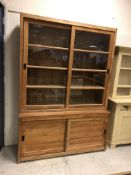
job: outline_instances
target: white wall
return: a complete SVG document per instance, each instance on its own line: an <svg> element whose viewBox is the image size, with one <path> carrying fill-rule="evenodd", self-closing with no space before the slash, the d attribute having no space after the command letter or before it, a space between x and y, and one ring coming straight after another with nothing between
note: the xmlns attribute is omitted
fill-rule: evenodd
<svg viewBox="0 0 131 175"><path fill-rule="evenodd" d="M81 22L98 25L100 25L118 28L118 32L116 44L126 46L131 48L131 21L130 23L131 15L131 0L88 0L36 0L21 0L23 1L17 0L3 0L7 6L8 12L7 11L6 32L6 47L5 70L5 144L8 145L17 143L18 127L17 128L18 122L18 103L19 99L18 95L19 83L19 22L20 24L19 17L19 12L23 12L28 13L51 17L55 18Z"/></svg>

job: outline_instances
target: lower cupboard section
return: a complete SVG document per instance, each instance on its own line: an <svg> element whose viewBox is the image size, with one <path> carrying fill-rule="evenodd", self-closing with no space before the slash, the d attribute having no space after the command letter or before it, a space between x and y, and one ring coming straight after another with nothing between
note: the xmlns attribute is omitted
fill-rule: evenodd
<svg viewBox="0 0 131 175"><path fill-rule="evenodd" d="M37 159L44 157L52 157L58 155L66 155L70 154L86 152L98 150L104 150L105 148L105 138L107 122L107 119L103 118L85 118L83 119L57 119L36 121L21 121L20 119L20 126L19 147L19 162L22 161Z"/></svg>

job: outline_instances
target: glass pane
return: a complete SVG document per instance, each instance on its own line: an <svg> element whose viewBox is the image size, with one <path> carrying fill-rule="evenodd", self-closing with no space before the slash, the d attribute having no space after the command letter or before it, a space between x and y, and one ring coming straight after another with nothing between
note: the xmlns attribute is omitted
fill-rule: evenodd
<svg viewBox="0 0 131 175"><path fill-rule="evenodd" d="M109 51L109 45L110 39L110 35L97 33L84 31L76 31L75 42L75 48L80 49L94 50L105 51Z"/></svg>
<svg viewBox="0 0 131 175"><path fill-rule="evenodd" d="M70 32L70 30L64 29L60 28L62 29L50 27L38 24L29 24L29 44L37 44L49 46L53 46L69 48Z"/></svg>
<svg viewBox="0 0 131 175"><path fill-rule="evenodd" d="M131 75L131 70L120 70L119 79L119 80L118 84L121 85L131 85L131 77L128 75Z"/></svg>
<svg viewBox="0 0 131 175"><path fill-rule="evenodd" d="M122 56L121 67L131 68L131 54L130 56L126 55L124 55Z"/></svg>
<svg viewBox="0 0 131 175"><path fill-rule="evenodd" d="M117 95L122 96L130 95L130 91L131 89L129 88L118 88L117 91Z"/></svg>
<svg viewBox="0 0 131 175"><path fill-rule="evenodd" d="M93 69L102 69L102 70L106 69L107 65L107 63L108 55L95 53L89 53L75 52L74 57L73 68L78 68Z"/></svg>
<svg viewBox="0 0 131 175"><path fill-rule="evenodd" d="M72 76L72 85L89 86L87 85L92 86L92 85L97 86L104 86L105 80L105 75L106 75L105 73L101 73L87 72L83 72L73 71Z"/></svg>
<svg viewBox="0 0 131 175"><path fill-rule="evenodd" d="M64 104L65 102L65 89L53 89L50 88L46 89L27 89L27 105L51 105Z"/></svg>
<svg viewBox="0 0 131 175"><path fill-rule="evenodd" d="M64 85L65 87L66 83L66 71L56 70L52 70L36 69L28 69L27 74L27 81L28 85Z"/></svg>
<svg viewBox="0 0 131 175"><path fill-rule="evenodd" d="M103 90L98 90L94 89L96 90L71 90L70 103L71 104L102 104L103 94Z"/></svg>
<svg viewBox="0 0 131 175"><path fill-rule="evenodd" d="M41 48L35 48L31 47L33 48L29 48L28 55L28 64L31 65L41 66L58 67L67 67L68 63L68 51L57 50Z"/></svg>

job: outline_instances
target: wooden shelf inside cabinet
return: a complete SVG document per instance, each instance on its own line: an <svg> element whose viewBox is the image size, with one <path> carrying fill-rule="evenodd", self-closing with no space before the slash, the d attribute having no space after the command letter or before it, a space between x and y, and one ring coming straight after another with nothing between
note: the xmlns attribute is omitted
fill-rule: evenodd
<svg viewBox="0 0 131 175"><path fill-rule="evenodd" d="M67 87L60 85L27 85L26 88L34 89L38 89L36 88L41 89L47 88L58 89L65 89Z"/></svg>
<svg viewBox="0 0 131 175"><path fill-rule="evenodd" d="M131 68L124 67L120 67L121 70L127 70L131 71Z"/></svg>
<svg viewBox="0 0 131 175"><path fill-rule="evenodd" d="M90 53L94 53L105 54L109 54L109 52L101 51L91 50L79 49L74 49L75 52L81 52Z"/></svg>
<svg viewBox="0 0 131 175"><path fill-rule="evenodd" d="M42 69L55 70L67 70L67 68L63 67L56 67L42 66L37 66L31 65L27 65L27 68L38 69Z"/></svg>
<svg viewBox="0 0 131 175"><path fill-rule="evenodd" d="M59 50L63 50L68 51L70 49L68 48L60 47L52 46L48 46L35 44L28 44L28 47L32 47L41 48L54 49Z"/></svg>
<svg viewBox="0 0 131 175"><path fill-rule="evenodd" d="M100 86L71 86L71 90L72 89L80 90L78 89L82 90L95 89L104 89L104 87Z"/></svg>
<svg viewBox="0 0 131 175"><path fill-rule="evenodd" d="M105 72L106 74L107 70L93 69L88 69L76 68L72 68L72 71L76 71L87 72Z"/></svg>
<svg viewBox="0 0 131 175"><path fill-rule="evenodd" d="M121 88L131 88L131 85L119 85L116 87Z"/></svg>

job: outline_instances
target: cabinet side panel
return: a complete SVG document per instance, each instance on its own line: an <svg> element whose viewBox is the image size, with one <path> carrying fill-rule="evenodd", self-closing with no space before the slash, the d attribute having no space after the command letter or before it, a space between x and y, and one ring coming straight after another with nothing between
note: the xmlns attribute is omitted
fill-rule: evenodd
<svg viewBox="0 0 131 175"><path fill-rule="evenodd" d="M115 55L113 61L111 73L110 83L109 90L109 95L110 97L114 96L114 89L116 85L115 76L116 78L116 73L118 68L117 67L118 55Z"/></svg>
<svg viewBox="0 0 131 175"><path fill-rule="evenodd" d="M115 116L117 111L116 110L116 106L113 102L109 101L108 108L109 109L111 113L110 114L108 125L107 132L107 143L110 142L111 144L113 137L113 131L115 123Z"/></svg>

